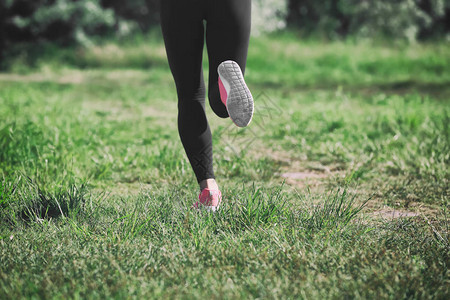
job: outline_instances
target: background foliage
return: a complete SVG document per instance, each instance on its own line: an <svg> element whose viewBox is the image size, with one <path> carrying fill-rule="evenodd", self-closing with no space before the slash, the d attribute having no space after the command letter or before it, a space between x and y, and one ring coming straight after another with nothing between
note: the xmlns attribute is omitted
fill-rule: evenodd
<svg viewBox="0 0 450 300"><path fill-rule="evenodd" d="M358 37L385 37L406 39L410 41L447 37L450 31L450 0L330 0L317 1L309 0L253 0L253 33L271 32L288 28L300 31L304 36L319 35L329 39L344 38L350 35ZM93 38L100 36L125 36L132 33L146 32L159 25L159 0L133 0L127 1L105 0L0 0L0 58L9 52L14 52L15 46L45 41L56 42L61 45L81 44L86 46L91 44Z"/></svg>
<svg viewBox="0 0 450 300"><path fill-rule="evenodd" d="M446 0L331 0L318 1L308 0L289 0L287 20L289 26L300 29L306 33L322 33L331 38L352 35L367 37L384 36L395 38L406 38L411 41L433 37L442 37L449 33L450 27L450 1Z"/></svg>

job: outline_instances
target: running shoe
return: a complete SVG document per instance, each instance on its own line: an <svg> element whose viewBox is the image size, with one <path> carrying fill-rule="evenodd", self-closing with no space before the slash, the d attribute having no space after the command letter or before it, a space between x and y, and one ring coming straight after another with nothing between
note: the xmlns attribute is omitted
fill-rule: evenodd
<svg viewBox="0 0 450 300"><path fill-rule="evenodd" d="M251 122L254 109L254 103L252 95L245 82L240 66L234 61L228 60L221 63L218 68L219 80L219 88L221 99L225 106L232 121L239 127L246 127Z"/></svg>
<svg viewBox="0 0 450 300"><path fill-rule="evenodd" d="M222 198L221 193L219 190L211 190L207 188L204 188L199 195L199 201L194 204L194 208L199 209L206 209L204 210L215 212L219 207L221 203Z"/></svg>

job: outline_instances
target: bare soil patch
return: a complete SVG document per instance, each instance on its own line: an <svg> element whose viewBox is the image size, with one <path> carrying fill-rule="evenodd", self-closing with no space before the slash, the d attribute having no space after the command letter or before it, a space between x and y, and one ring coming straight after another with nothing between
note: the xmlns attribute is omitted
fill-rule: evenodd
<svg viewBox="0 0 450 300"><path fill-rule="evenodd" d="M380 210L372 212L372 215L385 219L392 219L410 217L416 217L421 215L420 213L411 211L403 210L397 210L390 208Z"/></svg>

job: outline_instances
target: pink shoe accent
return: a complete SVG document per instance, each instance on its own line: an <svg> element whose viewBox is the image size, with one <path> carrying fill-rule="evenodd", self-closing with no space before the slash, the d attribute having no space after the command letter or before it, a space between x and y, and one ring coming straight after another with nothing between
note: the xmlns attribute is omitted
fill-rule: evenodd
<svg viewBox="0 0 450 300"><path fill-rule="evenodd" d="M199 195L199 201L194 204L194 208L198 209L203 208L214 211L219 207L222 199L221 192L218 190L211 190L207 188L204 188Z"/></svg>
<svg viewBox="0 0 450 300"><path fill-rule="evenodd" d="M219 75L218 81L219 89L221 100L226 107L227 97L228 97L227 92L224 86L220 77Z"/></svg>

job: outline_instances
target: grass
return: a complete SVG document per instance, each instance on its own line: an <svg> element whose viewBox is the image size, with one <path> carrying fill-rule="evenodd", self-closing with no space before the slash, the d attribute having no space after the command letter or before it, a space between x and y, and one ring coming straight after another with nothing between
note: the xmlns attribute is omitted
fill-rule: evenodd
<svg viewBox="0 0 450 300"><path fill-rule="evenodd" d="M449 241L448 237L450 56L445 43L406 45L400 44L300 41L292 34L252 38L246 77L255 98L256 112L250 128L238 129L207 111L213 133L215 167L225 200L222 209L214 215L190 209L197 195L195 180L178 138L176 123L176 95L161 39L157 34L119 42L109 41L89 49L58 49L47 45L43 54L28 57L24 52L12 60L10 71L0 75L0 298L237 298L405 298L446 299L449 294ZM384 213L395 211L414 213L414 217L391 218Z"/></svg>

